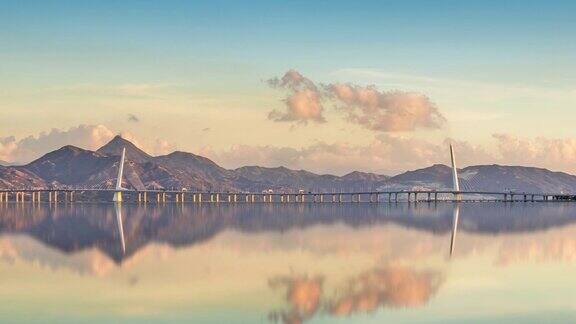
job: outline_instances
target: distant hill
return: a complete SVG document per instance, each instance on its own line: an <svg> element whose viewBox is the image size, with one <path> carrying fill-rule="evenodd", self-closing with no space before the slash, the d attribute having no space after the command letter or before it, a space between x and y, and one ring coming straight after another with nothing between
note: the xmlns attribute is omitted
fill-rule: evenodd
<svg viewBox="0 0 576 324"><path fill-rule="evenodd" d="M420 189L426 190L452 188L451 168L440 164L390 177L383 175L355 171L343 176L338 176L326 174L322 175L303 170L294 170L283 167L272 168L256 166L247 166L231 170L224 168L207 158L190 153L179 151L160 156L151 156L126 139L117 136L95 152L72 146L66 146L48 153L27 165L19 166L0 166L0 188L27 187L112 187L115 183L121 149L126 147L127 157L125 171L124 188L186 188L190 190L217 191L248 191L257 192L270 189L279 192L287 192L300 190L332 192L345 191ZM511 190L531 192L576 192L576 177L569 174L539 168L516 166L480 165L467 167L459 170L460 185L462 190Z"/></svg>
<svg viewBox="0 0 576 324"><path fill-rule="evenodd" d="M518 166L488 165L479 165L459 169L459 182L461 190L478 191L502 191L513 190L519 192L576 192L576 176L561 172L555 172L541 168ZM433 166L400 174L389 179L380 189L384 190L397 189L448 189L452 188L451 168L444 165L433 165Z"/></svg>

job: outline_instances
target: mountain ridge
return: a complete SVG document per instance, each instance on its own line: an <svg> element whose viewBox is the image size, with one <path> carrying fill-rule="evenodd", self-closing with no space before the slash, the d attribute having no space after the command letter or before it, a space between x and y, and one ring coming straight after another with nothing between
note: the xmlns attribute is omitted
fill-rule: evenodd
<svg viewBox="0 0 576 324"><path fill-rule="evenodd" d="M69 145L48 153L26 165L16 166L0 166L0 188L8 189L21 186L34 187L72 187L76 186L97 187L108 187L114 184L118 168L118 158L123 148L126 148L125 178L123 183L127 188L134 187L136 182L150 189L181 189L209 191L244 191L257 192L265 190L273 190L279 192L291 192L299 190L332 192L347 191L376 191L416 189L425 190L437 190L452 188L451 168L443 164L437 164L424 168L408 171L391 177L374 173L354 171L342 176L327 174L318 174L305 170L294 170L281 166L277 167L247 166L227 170L208 158L188 152L176 151L165 155L153 156L145 152L129 141L118 135L95 151L88 150ZM576 192L576 176L564 172L552 171L543 168L523 166L510 166L493 164L468 166L459 170L459 182L462 190L489 190L498 191L511 190L531 192Z"/></svg>

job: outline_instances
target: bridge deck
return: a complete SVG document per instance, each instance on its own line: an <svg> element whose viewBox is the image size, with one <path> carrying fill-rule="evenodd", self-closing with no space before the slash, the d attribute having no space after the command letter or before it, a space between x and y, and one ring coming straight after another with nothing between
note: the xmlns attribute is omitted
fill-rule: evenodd
<svg viewBox="0 0 576 324"><path fill-rule="evenodd" d="M25 201L28 195L30 201L39 201L43 198L48 201L59 201L59 194L61 200L70 201L74 200L74 195L80 195L84 193L121 193L131 197L135 201L152 201L163 202L171 200L178 202L190 201L195 202L360 202L366 198L371 202L414 201L567 201L576 200L576 194L531 192L485 191L424 190L363 191L329 192L244 192L210 191L164 190L151 189L145 190L101 188L26 188L14 189L0 189L0 202L9 201L11 196L17 201Z"/></svg>

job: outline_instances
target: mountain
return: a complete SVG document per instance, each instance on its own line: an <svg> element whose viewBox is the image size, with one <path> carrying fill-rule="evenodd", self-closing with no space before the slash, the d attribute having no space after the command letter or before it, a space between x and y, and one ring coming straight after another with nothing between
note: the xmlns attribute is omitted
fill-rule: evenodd
<svg viewBox="0 0 576 324"><path fill-rule="evenodd" d="M437 164L430 167L406 172L390 178L382 188L389 190L416 189L441 189L452 188L452 169L446 165Z"/></svg>
<svg viewBox="0 0 576 324"><path fill-rule="evenodd" d="M130 160L138 163L142 163L147 162L153 159L153 157L142 150L135 145L131 142L123 138L119 135L117 135L109 142L105 145L98 149L97 152L105 155L116 156L120 156L123 148L127 149L126 150L126 158Z"/></svg>
<svg viewBox="0 0 576 324"><path fill-rule="evenodd" d="M265 190L273 190L277 192L293 192L298 190L331 192L381 190L381 191L410 189L437 190L452 188L451 168L440 164L400 174L393 177L356 171L342 176L318 174L303 170L294 170L283 167L272 168L256 166L246 166L231 170L224 168L207 158L190 153L178 151L163 156L151 156L126 139L116 136L108 143L96 151L87 150L69 145L49 153L26 165L20 166L0 166L0 188L29 187L89 187L110 188L115 185L121 151L126 148L127 155L123 183L123 187L140 189L185 188L191 190L214 191L242 191L259 192ZM518 192L576 192L576 177L565 173L530 167L493 165L468 166L459 170L460 186L462 190L495 191L514 190Z"/></svg>
<svg viewBox="0 0 576 324"><path fill-rule="evenodd" d="M112 178L114 166L117 160L101 153L87 150L68 145L57 150L49 153L30 163L20 168L36 175L48 183L68 185L75 186L73 185L81 186L87 184L94 185L94 180L100 174L104 173Z"/></svg>
<svg viewBox="0 0 576 324"><path fill-rule="evenodd" d="M19 188L42 188L47 186L46 181L35 174L31 172L26 170L13 167L0 166L0 188L4 189Z"/></svg>
<svg viewBox="0 0 576 324"><path fill-rule="evenodd" d="M518 166L488 165L471 166L458 170L460 189L472 191L505 191L512 190L518 192L546 192L550 193L569 192L576 192L576 176L561 172L555 172L541 168ZM451 168L444 165L433 165L433 166L400 174L391 178L379 190L424 189L434 189L439 190L452 188L452 181Z"/></svg>
<svg viewBox="0 0 576 324"><path fill-rule="evenodd" d="M303 170L293 170L283 167L269 168L254 166L247 166L236 169L235 172L245 178L257 183L259 190L271 189L283 191L289 190L300 189L333 192L351 190L362 190L373 189L388 179L388 176L377 175L368 173L356 172L340 177L332 175L320 175Z"/></svg>
<svg viewBox="0 0 576 324"><path fill-rule="evenodd" d="M239 190L235 182L236 176L233 171L227 170L221 167L214 162L207 158L190 153L177 151L167 155L159 156L152 159L153 163L163 166L170 170L174 170L174 175L179 181L180 187L193 187L202 190Z"/></svg>

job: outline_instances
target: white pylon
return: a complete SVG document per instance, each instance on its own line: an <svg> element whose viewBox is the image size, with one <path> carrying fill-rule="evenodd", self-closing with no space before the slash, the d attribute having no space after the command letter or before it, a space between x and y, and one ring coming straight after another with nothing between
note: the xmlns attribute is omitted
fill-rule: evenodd
<svg viewBox="0 0 576 324"><path fill-rule="evenodd" d="M456 162L453 147L451 143L450 146L450 151L452 168L453 188L454 191L458 192L460 191L459 187L459 183L458 179ZM456 193L455 198L456 200L460 200L460 195Z"/></svg>
<svg viewBox="0 0 576 324"><path fill-rule="evenodd" d="M123 171L125 156L125 148L123 148L122 152L121 157L118 174L116 186L116 192L114 193L113 200L115 202L122 202L122 189L123 191L122 185L122 181Z"/></svg>

